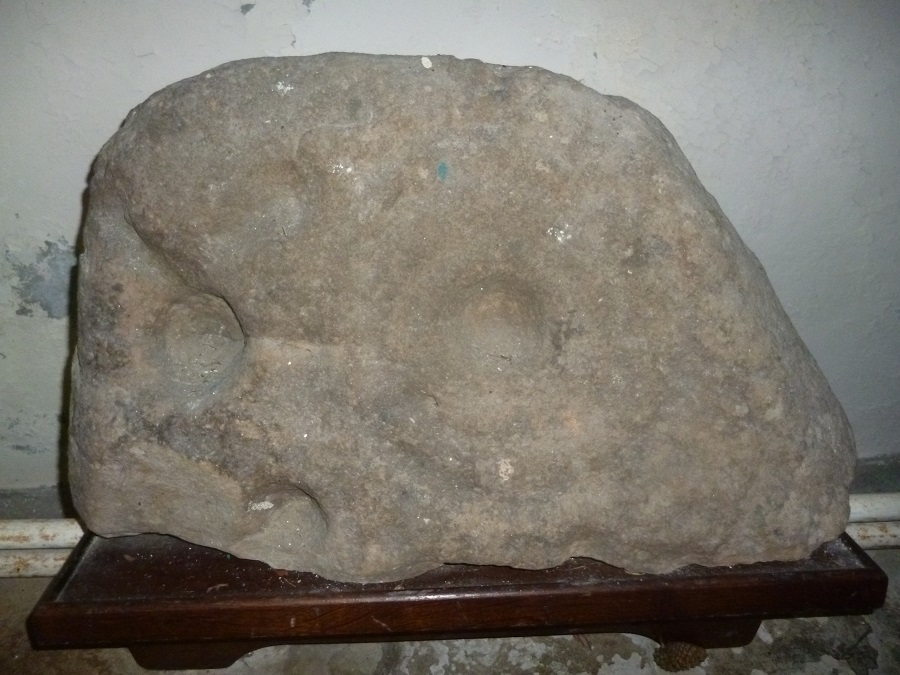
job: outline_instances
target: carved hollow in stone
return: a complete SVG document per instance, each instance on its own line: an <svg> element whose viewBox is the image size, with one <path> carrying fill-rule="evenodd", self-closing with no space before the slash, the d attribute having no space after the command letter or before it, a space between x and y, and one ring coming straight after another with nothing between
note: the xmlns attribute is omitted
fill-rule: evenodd
<svg viewBox="0 0 900 675"><path fill-rule="evenodd" d="M337 580L397 580L449 561L547 568L571 556L588 556L636 571L667 571L689 563L712 565L802 557L844 529L854 444L844 413L774 295L765 273L695 175L671 136L656 118L625 99L603 96L565 77L534 68L510 68L445 57L420 58L331 54L234 62L166 88L134 110L95 162L80 270L70 467L75 504L89 527L103 536L158 531L286 568L309 570Z"/></svg>

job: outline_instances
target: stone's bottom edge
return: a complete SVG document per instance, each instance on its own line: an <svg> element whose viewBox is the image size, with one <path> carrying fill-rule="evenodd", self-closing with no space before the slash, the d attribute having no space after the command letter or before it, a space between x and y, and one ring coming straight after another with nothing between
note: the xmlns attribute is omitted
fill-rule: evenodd
<svg viewBox="0 0 900 675"><path fill-rule="evenodd" d="M145 535L168 536L191 545L216 550L246 561L254 561L276 570L314 574L324 579L340 583L389 583L407 580L448 565L452 566L491 567L540 572L555 569L574 559L584 559L599 563L631 575L665 575L696 567L708 569L737 567L762 563L780 563L789 564L804 560L825 545L839 540L844 533L843 529L831 537L824 539L811 547L798 546L765 558L746 555L729 557L723 560L689 560L674 566L638 566L618 564L602 557L578 552L574 552L554 557L545 564L525 565L504 560L454 560L418 562L410 562L403 565L402 570L385 574L361 576L357 575L335 574L333 569L322 565L285 565L280 561L272 561L246 554L239 546L214 545L175 534L163 532L107 533L90 531L102 539L115 539L137 537Z"/></svg>

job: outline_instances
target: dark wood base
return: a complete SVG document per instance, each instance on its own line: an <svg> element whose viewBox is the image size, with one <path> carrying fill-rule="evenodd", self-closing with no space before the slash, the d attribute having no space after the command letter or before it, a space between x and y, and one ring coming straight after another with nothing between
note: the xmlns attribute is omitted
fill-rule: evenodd
<svg viewBox="0 0 900 675"><path fill-rule="evenodd" d="M152 535L107 539L87 535L29 616L28 629L35 649L128 647L139 664L150 669L222 668L260 647L296 643L411 640L609 632L641 633L661 643L681 641L709 648L749 644L763 619L869 613L884 603L888 577L847 535L823 546L806 560L711 568L692 566L664 575L635 575L589 559L572 559L554 569L533 571L490 566L446 565L414 578L394 583L360 584L332 582L308 573L279 570L166 536Z"/></svg>

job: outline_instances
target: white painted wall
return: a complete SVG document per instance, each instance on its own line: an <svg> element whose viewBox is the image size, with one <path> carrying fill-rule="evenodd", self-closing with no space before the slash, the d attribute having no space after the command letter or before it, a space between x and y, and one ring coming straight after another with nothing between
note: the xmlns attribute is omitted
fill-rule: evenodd
<svg viewBox="0 0 900 675"><path fill-rule="evenodd" d="M537 65L571 76L600 91L624 95L654 112L673 132L706 185L766 267L778 294L852 419L861 457L900 452L900 1L822 2L811 0L546 0L443 1L263 0L143 0L0 0L0 363L0 488L54 484L57 480L59 422L68 347L67 305L69 274L81 219L82 195L92 158L132 107L163 86L226 61L253 56L310 54L326 51L455 55L514 65Z"/></svg>

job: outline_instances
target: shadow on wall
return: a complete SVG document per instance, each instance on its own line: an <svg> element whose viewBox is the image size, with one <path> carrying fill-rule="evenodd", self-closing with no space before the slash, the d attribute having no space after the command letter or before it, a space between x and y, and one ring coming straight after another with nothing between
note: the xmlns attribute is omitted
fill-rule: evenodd
<svg viewBox="0 0 900 675"><path fill-rule="evenodd" d="M885 455L876 457L858 460L855 473L854 479L850 487L851 492L856 494L867 493L875 493L896 492L900 491L900 455Z"/></svg>
<svg viewBox="0 0 900 675"><path fill-rule="evenodd" d="M77 238L72 251L74 262L69 271L68 288L68 340L66 364L63 372L62 385L62 395L58 441L58 470L59 480L57 489L63 513L67 517L73 517L77 515L72 498L69 479L68 453L70 416L72 393L72 368L77 340L77 315L78 255L83 249L83 234L89 206L89 187L82 191L81 199L82 207ZM85 181L89 183L94 163Z"/></svg>

